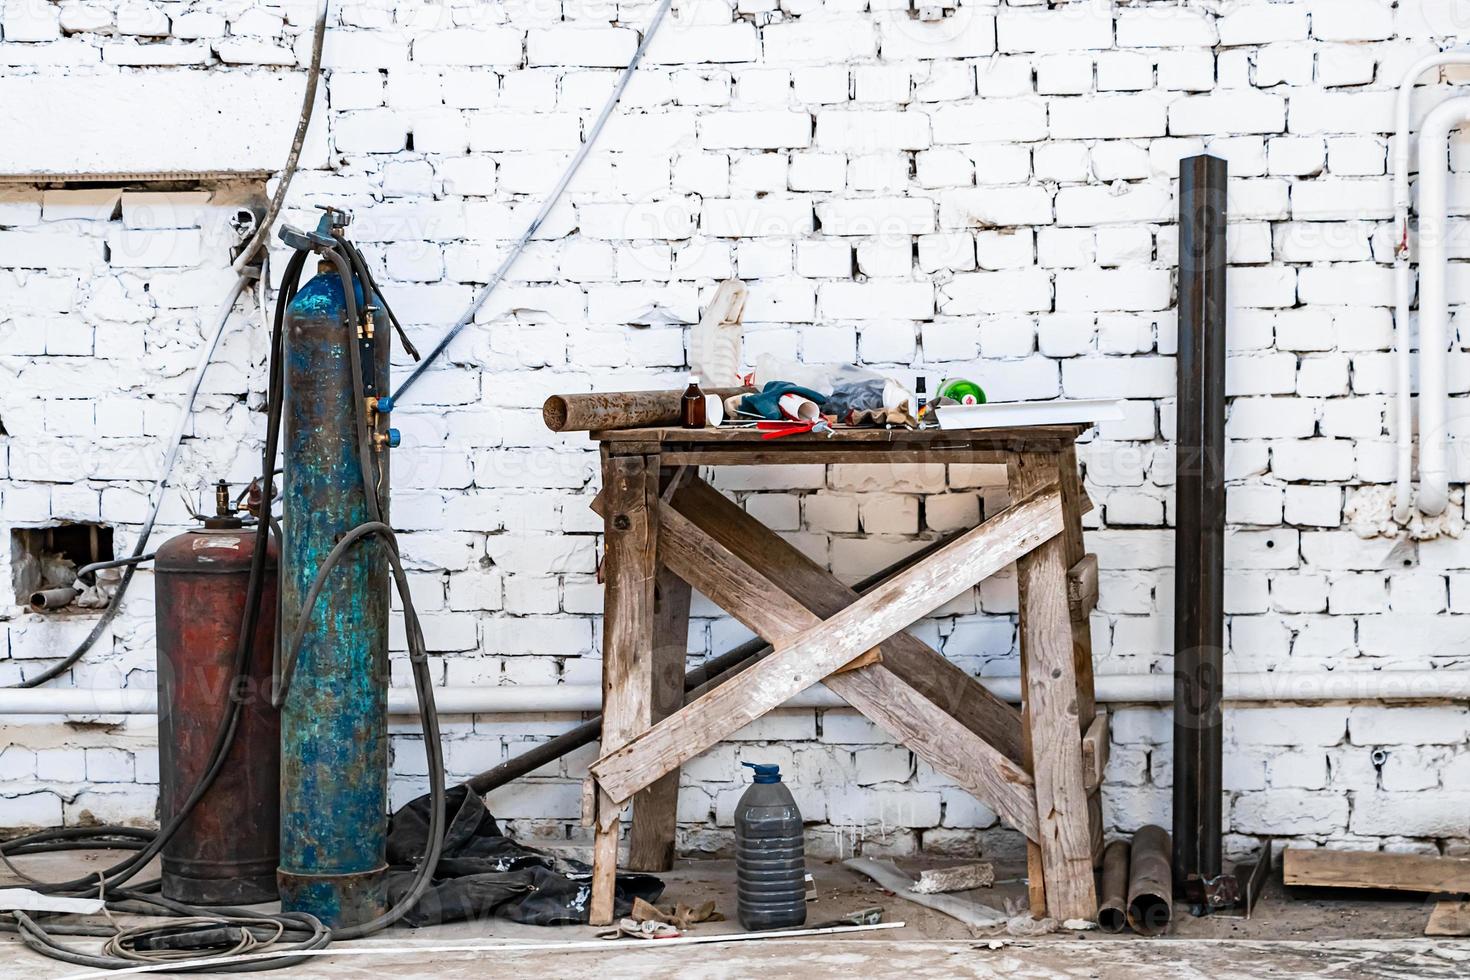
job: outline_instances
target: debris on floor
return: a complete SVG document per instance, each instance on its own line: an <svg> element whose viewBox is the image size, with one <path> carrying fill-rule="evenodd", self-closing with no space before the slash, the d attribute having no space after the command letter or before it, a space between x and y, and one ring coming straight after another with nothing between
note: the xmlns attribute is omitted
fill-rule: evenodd
<svg viewBox="0 0 1470 980"><path fill-rule="evenodd" d="M948 868L929 869L922 871L912 890L915 894L936 894L990 887L995 883L994 866L988 862L977 863Z"/></svg>
<svg viewBox="0 0 1470 980"><path fill-rule="evenodd" d="M990 929L1006 924L1007 916L1004 912L986 905L949 895L932 895L915 892L915 880L890 861L880 861L869 858L856 858L844 862L844 866L876 881L886 889L910 901L950 916L976 929Z"/></svg>

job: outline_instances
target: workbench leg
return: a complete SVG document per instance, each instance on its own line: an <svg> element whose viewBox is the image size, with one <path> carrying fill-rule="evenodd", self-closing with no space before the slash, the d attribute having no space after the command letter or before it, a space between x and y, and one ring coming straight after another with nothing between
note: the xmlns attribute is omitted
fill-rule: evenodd
<svg viewBox="0 0 1470 980"><path fill-rule="evenodd" d="M1086 496L1077 462L1075 446L1061 452L1060 460L1064 523L1065 560L1069 570L1082 562L1086 555L1082 524L1082 518ZM1090 616L1083 614L1072 621L1072 642L1077 694L1077 708L1081 730L1085 734L1096 714ZM1103 832L1101 806L1101 782L1088 799L1088 815L1095 862L1100 865L1103 846Z"/></svg>
<svg viewBox="0 0 1470 980"><path fill-rule="evenodd" d="M1056 463L1053 458L1034 454L1013 454L1008 460L1008 494L1012 503L1025 498L1056 478ZM1038 920L1047 917L1045 874L1040 843L1029 839L1026 843L1028 902L1032 916ZM1029 676L1028 651L1030 646L1023 635L1019 651L1020 675L1023 680L1021 693L1022 761L1028 772L1034 772L1034 758L1031 704L1024 680ZM1019 615L1024 628L1025 617L1023 600Z"/></svg>
<svg viewBox="0 0 1470 980"><path fill-rule="evenodd" d="M683 707L691 589L689 584L662 566L658 571L652 670L652 721L656 723ZM627 866L632 871L659 872L672 870L674 860L680 768L676 768L634 796Z"/></svg>
<svg viewBox="0 0 1470 980"><path fill-rule="evenodd" d="M1056 920L1095 919L1096 909L1091 823L1083 767L1077 686L1067 588L1064 536L1057 536L1017 561L1020 596L1021 642L1024 654L1023 685L1026 695L1047 913Z"/></svg>
<svg viewBox="0 0 1470 980"><path fill-rule="evenodd" d="M603 468L605 529L604 548L603 723L601 748L603 755L620 747L652 725L653 679L653 647L657 561L658 457L605 456ZM594 869L589 920L592 925L609 925L615 916L615 890L621 811L601 790L596 794Z"/></svg>

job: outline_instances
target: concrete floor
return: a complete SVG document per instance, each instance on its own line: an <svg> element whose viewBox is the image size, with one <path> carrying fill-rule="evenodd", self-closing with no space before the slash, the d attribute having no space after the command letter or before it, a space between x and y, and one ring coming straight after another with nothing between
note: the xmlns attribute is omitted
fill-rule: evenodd
<svg viewBox="0 0 1470 980"><path fill-rule="evenodd" d="M445 978L545 977L560 980L606 980L610 978L881 977L1055 977L1193 980L1233 978L1462 977L1470 972L1470 941L1423 939L1422 931L1431 902L1410 897L1285 893L1278 879L1268 890L1251 920L1229 917L1194 919L1180 906L1169 937L1156 939L1068 931L1033 939L1016 939L1000 929L981 932L889 893L837 864L813 864L819 897L808 909L810 926L877 904L885 908L885 922L902 922L904 927L844 936L665 946L656 941L599 941L589 927L538 928L497 920L395 932L366 941L332 947L364 952L325 957L271 975L335 980L425 977ZM712 898L727 914L733 911L733 865L727 861L686 861L668 876L664 904L681 901L693 906ZM72 978L85 970L39 957L8 936L0 939L0 978ZM60 855L27 859L26 869L42 877L73 876L103 863L103 856ZM1020 881L1003 881L994 888L965 893L964 897L1003 909L1022 900L1024 888ZM741 932L737 922L696 924L687 935L701 937ZM525 950L527 944L589 943L592 949ZM463 951L452 947L493 944L509 947L495 951ZM998 877L1015 877L1019 869L1001 866ZM910 871L929 863L900 861ZM96 948L84 940L71 940L80 948ZM19 883L0 875L0 887Z"/></svg>

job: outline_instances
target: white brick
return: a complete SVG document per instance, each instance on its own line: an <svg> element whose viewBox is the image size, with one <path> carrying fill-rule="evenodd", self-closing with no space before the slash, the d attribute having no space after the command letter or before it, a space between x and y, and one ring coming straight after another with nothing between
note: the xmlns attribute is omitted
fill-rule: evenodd
<svg viewBox="0 0 1470 980"><path fill-rule="evenodd" d="M565 25L548 28L537 28L529 31L526 40L527 65L606 67L623 68L630 59L638 43L637 32L627 28L585 27Z"/></svg>
<svg viewBox="0 0 1470 980"><path fill-rule="evenodd" d="M1076 3L1052 9L1001 7L997 23L998 40L1001 51L1040 52L1055 52L1081 49L1108 48L1113 46L1113 18L1110 7L1091 3Z"/></svg>
<svg viewBox="0 0 1470 980"><path fill-rule="evenodd" d="M1222 132L1279 134L1286 128L1286 102L1280 96L1244 91L1231 91L1207 95L1189 96L1172 103L1169 108L1169 132L1174 135L1207 135Z"/></svg>
<svg viewBox="0 0 1470 980"><path fill-rule="evenodd" d="M704 115L699 124L700 142L702 146L713 149L742 148L773 149L787 147L805 147L810 145L812 137L812 120L809 114L801 112L759 111L755 112L717 112Z"/></svg>
<svg viewBox="0 0 1470 980"><path fill-rule="evenodd" d="M825 111L817 113L815 143L820 149L853 153L886 149L917 150L930 146L929 118L921 112L874 111L856 110L852 111Z"/></svg>
<svg viewBox="0 0 1470 980"><path fill-rule="evenodd" d="M1166 106L1163 100L1152 94L1133 95L1106 95L1053 100L1050 111L1051 135L1059 139L1109 138L1134 138L1164 136L1167 130Z"/></svg>
<svg viewBox="0 0 1470 980"><path fill-rule="evenodd" d="M514 66L522 63L523 32L512 28L499 27L479 29L461 27L451 30L421 34L414 39L412 47L413 61L427 65L480 66Z"/></svg>
<svg viewBox="0 0 1470 980"><path fill-rule="evenodd" d="M920 319L929 317L934 312L934 289L930 283L879 282L861 283L838 283L824 283L819 289L819 310L824 317L859 319L886 319L895 318Z"/></svg>

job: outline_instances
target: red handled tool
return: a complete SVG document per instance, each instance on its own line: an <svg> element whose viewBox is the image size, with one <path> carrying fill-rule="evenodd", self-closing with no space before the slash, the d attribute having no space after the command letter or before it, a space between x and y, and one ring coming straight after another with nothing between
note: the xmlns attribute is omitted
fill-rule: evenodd
<svg viewBox="0 0 1470 980"><path fill-rule="evenodd" d="M757 424L757 429L762 431L762 440L776 439L792 435L816 432L825 433L829 438L835 433L825 418L820 418L808 421L762 421Z"/></svg>

